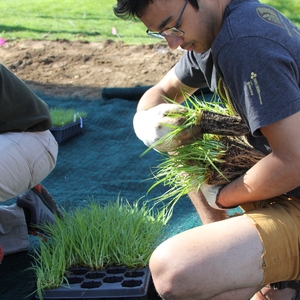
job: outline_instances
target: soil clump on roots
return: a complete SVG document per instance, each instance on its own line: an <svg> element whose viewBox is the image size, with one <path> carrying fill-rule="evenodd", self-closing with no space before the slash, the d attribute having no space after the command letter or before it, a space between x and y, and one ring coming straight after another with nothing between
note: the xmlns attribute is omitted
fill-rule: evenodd
<svg viewBox="0 0 300 300"><path fill-rule="evenodd" d="M218 171L211 166L210 169L209 175L207 179L207 183L213 185L221 185L226 184L230 181L232 181L248 171L248 170L266 155L250 146L244 137L224 137L219 141L226 147L225 154L222 158L223 163L215 163L215 167L219 170Z"/></svg>

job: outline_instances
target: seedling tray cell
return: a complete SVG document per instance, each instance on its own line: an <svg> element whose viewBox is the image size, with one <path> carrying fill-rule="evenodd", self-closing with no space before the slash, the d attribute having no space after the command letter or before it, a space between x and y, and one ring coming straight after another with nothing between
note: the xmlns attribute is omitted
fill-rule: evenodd
<svg viewBox="0 0 300 300"><path fill-rule="evenodd" d="M74 268L69 270L68 274L66 274L66 282L56 289L43 290L43 299L70 300L96 300L94 299L109 300L146 300L148 292L151 275L148 267L136 270L131 270L125 267L111 267L105 270L101 270L97 271L86 268ZM36 294L35 298L39 299L38 295Z"/></svg>
<svg viewBox="0 0 300 300"><path fill-rule="evenodd" d="M63 126L59 127L52 126L50 129L51 132L55 138L58 144L60 144L73 137L83 132L83 119L81 119L79 120L74 122Z"/></svg>

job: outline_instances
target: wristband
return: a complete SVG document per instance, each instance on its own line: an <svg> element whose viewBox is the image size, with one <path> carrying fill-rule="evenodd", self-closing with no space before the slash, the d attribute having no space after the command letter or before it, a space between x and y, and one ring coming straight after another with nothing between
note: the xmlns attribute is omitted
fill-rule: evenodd
<svg viewBox="0 0 300 300"><path fill-rule="evenodd" d="M219 196L222 190L225 186L226 185L224 185L220 187L218 191L216 196L216 200L215 202L216 206L220 208L221 209L225 209L223 210L228 209L233 209L239 206L237 205L238 206L225 207L218 203Z"/></svg>

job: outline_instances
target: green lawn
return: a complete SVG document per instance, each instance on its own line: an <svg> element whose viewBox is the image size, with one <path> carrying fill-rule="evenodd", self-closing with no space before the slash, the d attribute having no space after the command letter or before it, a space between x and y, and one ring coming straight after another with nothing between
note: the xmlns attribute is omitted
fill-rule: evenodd
<svg viewBox="0 0 300 300"><path fill-rule="evenodd" d="M290 19L299 27L300 27L300 1L298 0L261 0L261 2L272 6L277 9L286 16Z"/></svg>
<svg viewBox="0 0 300 300"><path fill-rule="evenodd" d="M146 35L144 25L138 21L125 21L116 17L113 12L113 7L117 1L113 0L80 0L76 1L72 0L9 0L0 0L0 37L7 39L13 39L17 38L22 39L57 39L80 40L99 42L107 39L122 40L127 43L133 43L137 44L144 43L151 43L157 39L151 38ZM118 35L112 35L112 27L116 28Z"/></svg>
<svg viewBox="0 0 300 300"><path fill-rule="evenodd" d="M120 40L130 44L148 44L158 41L155 38L149 37L145 34L145 27L140 21L125 21L117 18L114 14L112 8L116 4L116 0L54 0L0 0L0 37L7 39L51 39L84 40L98 42L109 39ZM300 0L262 0L261 2L272 5L286 15L299 26L300 24ZM113 26L117 29L117 34L113 36L112 31Z"/></svg>

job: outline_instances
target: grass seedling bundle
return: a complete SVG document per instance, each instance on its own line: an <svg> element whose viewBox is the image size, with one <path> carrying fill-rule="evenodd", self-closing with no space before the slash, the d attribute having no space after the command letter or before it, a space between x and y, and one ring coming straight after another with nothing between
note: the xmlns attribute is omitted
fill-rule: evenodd
<svg viewBox="0 0 300 300"><path fill-rule="evenodd" d="M39 240L40 248L35 250L34 256L35 262L33 266L37 279L37 293L42 300L42 290L56 288L62 285L67 270L73 267L87 267L93 270L98 270L105 269L110 266L123 266L133 269L145 267L148 263L152 253L159 243L162 241L166 219L163 210L159 211L155 211L144 203L142 204L138 201L132 204L124 200L117 199L117 202L111 202L103 206L99 204L92 203L83 208L78 208L74 212L68 213L64 212L62 220L57 218L55 225L44 225L40 228L51 238L46 242L41 237Z"/></svg>
<svg viewBox="0 0 300 300"><path fill-rule="evenodd" d="M53 108L50 109L50 114L53 126L58 127L63 126L76 121L80 120L80 118L84 118L87 114L86 112L77 112L73 109Z"/></svg>
<svg viewBox="0 0 300 300"><path fill-rule="evenodd" d="M192 131L195 126L199 127L193 141L187 144L180 146L168 153L161 152L163 160L157 167L153 169L153 178L156 182L150 187L149 192L160 183L169 188L164 194L152 199L157 203L163 201L169 210L169 215L171 215L175 204L182 197L190 192L199 190L201 184L206 183L212 185L220 185L228 183L243 174L262 158L264 154L254 148L246 141L245 136L249 132L247 127L240 117L235 116L233 110L214 96L211 101L201 100L194 96L192 97L186 97L183 108L178 109L175 113L170 112L167 117L176 119L179 121L172 121L172 131L168 134L159 140L150 148L145 151L146 152L160 144L167 144L172 145L172 141L188 130Z"/></svg>

